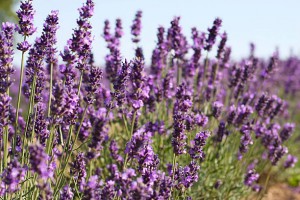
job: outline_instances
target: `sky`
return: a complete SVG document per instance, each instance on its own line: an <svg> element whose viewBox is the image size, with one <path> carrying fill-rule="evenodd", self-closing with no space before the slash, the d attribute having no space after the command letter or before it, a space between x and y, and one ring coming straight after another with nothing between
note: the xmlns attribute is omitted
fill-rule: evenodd
<svg viewBox="0 0 300 200"><path fill-rule="evenodd" d="M108 53L105 42L101 36L105 20L108 19L114 28L114 22L116 18L121 18L123 23L124 31L124 35L121 41L121 51L124 58L132 59L134 52L134 46L131 41L130 28L135 15L136 11L143 10L141 42L144 52L146 58L146 62L150 62L151 54L152 50L155 46L157 29L160 24L166 28L168 28L174 16L181 16L181 25L184 33L189 39L191 35L191 27L197 27L200 31L205 31L212 25L214 18L219 17L223 20L222 31L226 31L228 35L228 46L232 46L232 54L233 58L237 59L248 55L250 42L256 43L256 55L266 58L272 54L277 46L279 47L280 57L286 57L292 53L300 55L300 0L253 0L249 1L235 0L134 0L94 0L95 4L95 10L94 15L91 21L93 28L94 42L93 47L96 63L103 64L105 55ZM77 10L84 2L84 0L33 0L34 9L36 9L35 22L38 31L29 41L33 41L35 37L41 34L43 23L48 14L53 10L59 10L60 28L57 33L58 43L58 50L62 50L65 45L67 40L71 37L72 31L76 26L76 20L79 15ZM15 5L17 10L19 5Z"/></svg>

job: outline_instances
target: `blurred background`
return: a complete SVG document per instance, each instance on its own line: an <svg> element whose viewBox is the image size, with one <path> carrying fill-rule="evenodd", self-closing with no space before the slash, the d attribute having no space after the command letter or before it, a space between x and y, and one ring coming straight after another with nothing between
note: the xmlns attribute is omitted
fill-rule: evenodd
<svg viewBox="0 0 300 200"><path fill-rule="evenodd" d="M132 58L134 53L134 47L131 42L130 27L135 14L138 9L143 11L141 42L148 65L149 64L152 50L155 46L157 27L161 25L168 28L174 16L181 16L181 24L184 32L189 39L191 35L190 31L192 27L196 27L202 31L206 31L216 17L220 17L223 21L222 31L226 31L228 35L228 45L232 47L232 56L236 59L248 55L250 42L256 43L256 55L268 58L278 46L280 55L283 58L293 54L300 54L300 15L299 10L300 4L300 0L291 0L287 1L277 0L256 0L248 1L226 0L227 1L215 0L206 1L200 0L189 0L187 1L179 0L95 0L95 13L92 19L93 31L95 38L93 46L93 50L97 64L104 64L104 57L107 53L105 41L101 38L105 19L109 19L113 29L115 18L121 18L123 22L124 35L121 41L122 45L122 53L124 58ZM34 6L36 10L35 21L38 31L30 40L33 41L35 37L40 35L44 21L48 13L52 10L59 10L60 26L58 33L58 49L62 50L67 40L71 37L72 29L76 27L76 20L78 17L78 8L83 4L84 0L34 0ZM0 17L1 21L12 21L16 20L14 13L19 7L20 0L0 0ZM19 63L19 59L20 55L16 54L15 64Z"/></svg>

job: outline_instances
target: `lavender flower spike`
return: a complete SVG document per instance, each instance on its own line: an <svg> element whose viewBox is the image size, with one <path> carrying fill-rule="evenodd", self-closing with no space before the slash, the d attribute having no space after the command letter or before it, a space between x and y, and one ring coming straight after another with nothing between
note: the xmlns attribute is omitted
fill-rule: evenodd
<svg viewBox="0 0 300 200"><path fill-rule="evenodd" d="M13 48L13 37L15 26L15 24L7 22L6 23L2 23L2 30L0 33L0 93L5 93L11 84L12 83L9 79L10 75L12 75L15 71L13 67L13 53L14 55Z"/></svg>
<svg viewBox="0 0 300 200"><path fill-rule="evenodd" d="M138 11L136 14L136 16L133 22L133 25L131 27L131 32L134 37L133 36L132 40L134 43L138 43L140 41L139 37L141 32L141 25L142 11Z"/></svg>
<svg viewBox="0 0 300 200"><path fill-rule="evenodd" d="M33 34L36 30L33 23L33 19L35 12L32 5L32 0L21 1L20 9L17 11L17 15L19 19L19 34L23 35L24 36L29 36Z"/></svg>
<svg viewBox="0 0 300 200"><path fill-rule="evenodd" d="M210 136L210 132L206 131L202 131L202 132L196 134L195 138L191 142L192 147L190 148L189 153L192 159L200 159L200 161L203 161L205 158L205 153L203 151L203 147L205 146L207 138Z"/></svg>
<svg viewBox="0 0 300 200"><path fill-rule="evenodd" d="M209 33L208 38L206 40L206 46L203 48L207 51L210 51L215 43L216 39L217 36L220 28L222 24L222 20L220 18L216 18L213 24L214 24L212 28L208 29Z"/></svg>
<svg viewBox="0 0 300 200"><path fill-rule="evenodd" d="M39 178L48 178L53 176L53 171L52 173L49 169L48 162L49 156L45 153L44 149L41 145L37 144L38 145L33 145L29 147L30 158L29 159L31 166L31 170L36 173L41 177Z"/></svg>
<svg viewBox="0 0 300 200"><path fill-rule="evenodd" d="M298 158L294 156L293 157L290 153L287 157L286 162L285 160L284 167L287 168L293 168L298 161Z"/></svg>

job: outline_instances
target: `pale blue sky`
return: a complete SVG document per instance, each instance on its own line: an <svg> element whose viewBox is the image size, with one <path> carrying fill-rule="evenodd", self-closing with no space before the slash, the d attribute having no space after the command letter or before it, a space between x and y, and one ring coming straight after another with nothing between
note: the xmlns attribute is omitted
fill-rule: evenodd
<svg viewBox="0 0 300 200"><path fill-rule="evenodd" d="M109 19L113 23L116 18L120 17L123 21L123 25L125 34L122 40L122 53L124 58L131 58L133 54L133 45L131 42L130 27L135 14L138 9L143 11L142 25L143 23L141 42L148 64L150 59L152 50L155 45L157 28L160 24L167 28L174 16L181 16L181 23L184 32L190 38L190 28L195 26L203 31L210 27L213 21L216 17L220 17L223 21L223 25L222 30L227 32L229 38L228 43L232 48L232 54L234 58L239 58L248 54L249 50L249 43L254 42L257 47L257 55L264 57L271 55L277 45L280 49L280 55L284 57L288 56L292 48L295 55L300 53L300 0L253 0L249 1L227 0L151 0L95 0L95 13L92 19L93 31L95 38L93 49L97 63L103 63L106 54L105 43L101 36L105 19ZM76 27L76 20L78 16L77 8L81 6L84 0L34 0L34 6L36 10L35 23L38 28L38 32L35 36L40 35L43 23L48 13L52 10L59 10L60 26L58 33L58 47L60 51L71 36L73 27Z"/></svg>

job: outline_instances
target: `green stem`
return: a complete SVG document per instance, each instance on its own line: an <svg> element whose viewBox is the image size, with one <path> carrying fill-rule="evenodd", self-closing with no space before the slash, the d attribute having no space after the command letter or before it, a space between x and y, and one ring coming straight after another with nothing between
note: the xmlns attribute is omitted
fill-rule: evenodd
<svg viewBox="0 0 300 200"><path fill-rule="evenodd" d="M54 136L54 134L55 126L54 128L52 124L50 127L50 135L48 139L46 147L46 151L49 156L51 156L52 151L51 150L52 145Z"/></svg>
<svg viewBox="0 0 300 200"><path fill-rule="evenodd" d="M175 153L173 154L172 169L172 183L174 181L176 166L176 159L177 157ZM171 199L173 191L173 187L171 187L171 195L169 199Z"/></svg>
<svg viewBox="0 0 300 200"><path fill-rule="evenodd" d="M62 170L60 173L56 187L55 194L54 192L54 197L56 196L58 191L59 191L60 183L65 170L68 164L68 162L71 156L75 145L80 132L80 130L82 126L84 119L85 116L87 111L88 105L86 105L81 119L79 127L75 136L75 138L73 144L72 144L70 152L67 155L66 160Z"/></svg>
<svg viewBox="0 0 300 200"><path fill-rule="evenodd" d="M134 126L136 116L136 112L138 111L135 111L133 115L131 127L130 136L129 142L131 139L133 134ZM123 170L126 169L128 160L128 154L126 154L123 167Z"/></svg>
<svg viewBox="0 0 300 200"><path fill-rule="evenodd" d="M50 117L51 113L51 105L52 93L53 77L53 63L50 63L50 80L49 93L48 108L48 117Z"/></svg>
<svg viewBox="0 0 300 200"><path fill-rule="evenodd" d="M77 94L79 98L80 96L80 91L82 83L83 77L83 71L81 71L80 79L78 87L78 93Z"/></svg>
<svg viewBox="0 0 300 200"><path fill-rule="evenodd" d="M178 85L180 85L181 80L181 76L182 70L181 72L181 67L178 63L179 63L177 59L177 86Z"/></svg>
<svg viewBox="0 0 300 200"><path fill-rule="evenodd" d="M5 131L3 137L3 142L4 146L3 144L4 149L3 156L3 171L7 166L8 150L8 126L5 126Z"/></svg>
<svg viewBox="0 0 300 200"><path fill-rule="evenodd" d="M265 182L263 190L260 196L259 194L257 199L261 200L264 196L267 190L267 188L269 181L271 173L271 167L273 166L270 166L268 170L268 173L267 178Z"/></svg>
<svg viewBox="0 0 300 200"><path fill-rule="evenodd" d="M22 156L22 164L24 164L25 160L24 160L25 158L25 154L28 153L24 150L26 150L26 144L25 145L26 138L26 134L28 129L29 123L30 115L32 111L34 103L35 84L36 80L36 75L34 75L33 80L32 86L32 90L30 94L30 101L27 113L26 125L25 128L22 141L23 141ZM28 144L28 140L27 142ZM28 145L27 143L27 147Z"/></svg>
<svg viewBox="0 0 300 200"><path fill-rule="evenodd" d="M24 69L24 57L25 52L22 52L21 63L21 69L20 73L19 84L18 97L16 113L15 126L15 130L13 142L12 152L12 156L14 156L15 152L16 143L18 131L18 122L20 106L21 99L22 93L22 88ZM26 36L24 36L24 41L26 40Z"/></svg>

